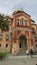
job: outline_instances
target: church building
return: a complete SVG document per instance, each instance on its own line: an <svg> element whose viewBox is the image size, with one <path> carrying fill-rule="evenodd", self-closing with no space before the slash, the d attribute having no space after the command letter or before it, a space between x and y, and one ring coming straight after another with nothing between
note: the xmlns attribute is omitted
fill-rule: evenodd
<svg viewBox="0 0 37 65"><path fill-rule="evenodd" d="M20 52L24 51L26 54L27 49L29 52L31 48L33 51L33 52L37 52L37 24L35 24L35 22L28 13L25 12L21 10L16 10L18 11L14 11L11 17L7 17L10 22L8 23L10 23L9 26L9 32L6 31L2 33L4 34L7 33L9 34L6 35L9 40L4 41L6 40L2 41L4 40L0 41L0 51L4 50L3 51L3 52L7 52L7 53L11 51L13 55L14 54L18 54ZM1 35L0 33L0 37L1 39ZM5 38L4 36L3 38ZM6 47L5 45L6 43ZM10 21L11 20L13 21ZM8 37L8 35L9 35L9 36ZM2 45L1 46L1 44L2 44Z"/></svg>

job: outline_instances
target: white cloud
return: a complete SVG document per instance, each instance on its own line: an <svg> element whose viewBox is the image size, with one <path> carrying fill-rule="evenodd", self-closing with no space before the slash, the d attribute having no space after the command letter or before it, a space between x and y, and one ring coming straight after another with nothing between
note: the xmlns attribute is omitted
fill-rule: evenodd
<svg viewBox="0 0 37 65"><path fill-rule="evenodd" d="M1 12L4 13L12 14L10 13L16 9L18 9L23 8L25 12L26 12L30 13L32 17L36 20L37 20L36 16L37 18L37 13L36 15L37 11L37 0L0 0L0 14ZM35 16L35 17L34 18L34 16Z"/></svg>

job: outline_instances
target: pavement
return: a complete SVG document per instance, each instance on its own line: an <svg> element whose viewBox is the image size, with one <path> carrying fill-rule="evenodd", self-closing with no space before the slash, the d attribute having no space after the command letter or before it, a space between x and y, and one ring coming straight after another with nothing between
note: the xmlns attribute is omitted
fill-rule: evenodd
<svg viewBox="0 0 37 65"><path fill-rule="evenodd" d="M8 58L1 60L0 61L0 65L36 65L37 63L37 55L36 55L32 58L29 56L9 56Z"/></svg>
<svg viewBox="0 0 37 65"><path fill-rule="evenodd" d="M16 59L23 58L31 58L31 55L30 55L18 56L20 55L16 56L11 55L7 58L18 58ZM32 55L33 58L37 58L37 55Z"/></svg>

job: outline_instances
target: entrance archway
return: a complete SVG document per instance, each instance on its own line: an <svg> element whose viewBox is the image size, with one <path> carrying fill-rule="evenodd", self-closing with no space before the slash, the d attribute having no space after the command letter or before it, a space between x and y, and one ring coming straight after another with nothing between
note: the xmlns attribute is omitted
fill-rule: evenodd
<svg viewBox="0 0 37 65"><path fill-rule="evenodd" d="M20 49L25 49L26 51L27 47L27 38L23 35L21 35L19 39L20 39L20 47L19 45Z"/></svg>

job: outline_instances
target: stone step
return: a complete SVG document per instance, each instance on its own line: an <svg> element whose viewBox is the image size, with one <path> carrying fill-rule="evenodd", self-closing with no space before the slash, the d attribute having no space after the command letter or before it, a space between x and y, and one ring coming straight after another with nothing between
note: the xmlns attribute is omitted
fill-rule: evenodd
<svg viewBox="0 0 37 65"><path fill-rule="evenodd" d="M22 54L22 56L26 55L25 50L21 50L17 55L21 56Z"/></svg>

